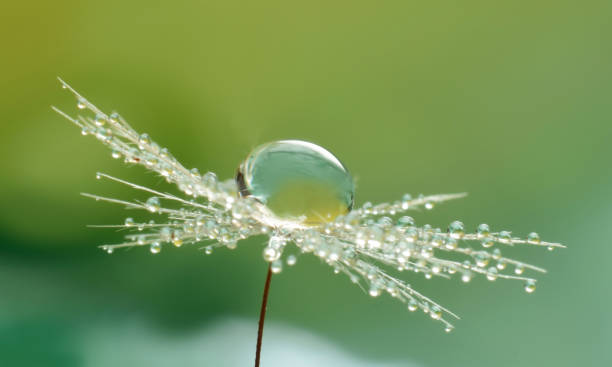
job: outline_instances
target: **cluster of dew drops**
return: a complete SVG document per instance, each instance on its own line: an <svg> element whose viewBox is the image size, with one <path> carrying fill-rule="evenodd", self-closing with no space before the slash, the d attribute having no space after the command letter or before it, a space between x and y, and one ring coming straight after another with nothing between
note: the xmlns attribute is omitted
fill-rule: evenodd
<svg viewBox="0 0 612 367"><path fill-rule="evenodd" d="M111 149L111 156L116 159L123 158L126 163L141 165L156 172L169 182L176 184L183 195L179 196L161 192L102 174L97 174L97 178L109 179L152 195L146 201L126 200L85 194L95 199L117 203L131 209L139 209L161 215L162 221L138 222L131 217L126 218L123 224L101 226L131 230L123 243L100 246L109 253L119 248L148 245L151 253L158 254L165 243L179 247L185 244L209 243L202 247L206 254L211 254L215 248L235 249L240 240L260 235L269 236L262 256L270 265L272 272L281 273L284 263L292 267L297 261L296 253L312 254L331 266L335 274L343 273L372 297L376 297L385 292L404 303L410 311L422 310L433 319L444 323L446 332L454 327L443 316L457 317L454 313L413 289L409 284L388 273L392 271L422 273L425 278L458 276L464 282L468 282L479 274L491 281L501 278L523 280L525 292L532 293L536 287L536 279L525 276L524 271L545 272L542 268L502 255L501 246L527 245L544 247L552 250L563 245L542 241L537 233L532 232L525 238L513 237L510 231L492 232L487 224L480 224L474 233L467 233L461 221L453 221L445 231L427 224L420 226L404 212L423 208L430 211L438 203L465 196L461 194L449 194L413 197L407 194L396 202L373 205L369 202L331 221L313 225L302 225L277 219L263 204L252 198L238 195L235 180L220 181L212 171L202 174L196 169L187 170L165 148L161 148L146 134L137 134L118 113L105 114L62 81L63 86L76 96L78 109L93 115L72 117L54 108L60 114L81 128L82 135L91 135ZM283 256L287 244L294 244L299 252Z"/></svg>

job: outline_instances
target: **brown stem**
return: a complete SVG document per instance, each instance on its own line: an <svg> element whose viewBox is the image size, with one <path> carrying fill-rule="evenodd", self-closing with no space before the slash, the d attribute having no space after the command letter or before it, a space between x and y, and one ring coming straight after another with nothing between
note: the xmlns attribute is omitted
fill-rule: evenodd
<svg viewBox="0 0 612 367"><path fill-rule="evenodd" d="M259 320L257 341L256 348L255 367L260 367L260 358L262 341L263 331L267 306L267 303L270 285L272 273L270 264L268 270L264 290L261 309L260 312L260 316Z"/></svg>

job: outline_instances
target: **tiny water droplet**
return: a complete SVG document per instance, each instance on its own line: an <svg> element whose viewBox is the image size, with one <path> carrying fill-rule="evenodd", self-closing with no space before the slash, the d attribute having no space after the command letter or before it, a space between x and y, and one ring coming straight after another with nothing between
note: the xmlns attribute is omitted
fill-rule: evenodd
<svg viewBox="0 0 612 367"><path fill-rule="evenodd" d="M127 227L133 227L135 224L134 219L131 217L127 217L124 222L124 225Z"/></svg>
<svg viewBox="0 0 612 367"><path fill-rule="evenodd" d="M426 210L432 210L434 207L434 203L429 201L425 203L424 206Z"/></svg>
<svg viewBox="0 0 612 367"><path fill-rule="evenodd" d="M85 109L87 105L87 101L84 98L80 97L77 101L77 108L80 109Z"/></svg>
<svg viewBox="0 0 612 367"><path fill-rule="evenodd" d="M111 154L112 158L117 159L121 157L121 154L119 150L113 150Z"/></svg>
<svg viewBox="0 0 612 367"><path fill-rule="evenodd" d="M453 327L451 326L447 326L444 330L446 333L450 333L453 329Z"/></svg>
<svg viewBox="0 0 612 367"><path fill-rule="evenodd" d="M486 276L489 281L493 281L497 279L498 273L498 271L496 267L490 267L488 270L487 274Z"/></svg>
<svg viewBox="0 0 612 367"><path fill-rule="evenodd" d="M161 250L161 244L158 242L152 242L150 246L150 252L154 254L158 254Z"/></svg>
<svg viewBox="0 0 612 367"><path fill-rule="evenodd" d="M287 261L287 265L292 266L296 264L297 260L297 259L295 255L289 255L287 258L286 263Z"/></svg>
<svg viewBox="0 0 612 367"><path fill-rule="evenodd" d="M211 255L213 251L213 247L211 246L206 246L205 249L205 254L207 255Z"/></svg>
<svg viewBox="0 0 612 367"><path fill-rule="evenodd" d="M151 197L146 201L145 205L147 209L148 210L153 213L158 212L160 209L160 202L159 198L155 197Z"/></svg>
<svg viewBox="0 0 612 367"><path fill-rule="evenodd" d="M488 237L490 233L490 229L488 224L484 223L481 223L477 228L477 234L478 238L481 238Z"/></svg>
<svg viewBox="0 0 612 367"><path fill-rule="evenodd" d="M441 309L439 307L435 306L433 306L430 310L430 317L435 320L437 320L441 319L442 315Z"/></svg>
<svg viewBox="0 0 612 367"><path fill-rule="evenodd" d="M524 266L520 264L518 264L517 266L516 264L515 271L514 269L515 274L519 275L523 274L524 270Z"/></svg>
<svg viewBox="0 0 612 367"><path fill-rule="evenodd" d="M279 259L277 259L272 262L270 267L272 272L272 273L277 274L281 272L282 270L282 261Z"/></svg>
<svg viewBox="0 0 612 367"><path fill-rule="evenodd" d="M268 262L272 262L278 259L280 255L280 252L275 248L270 246L266 246L263 252L263 256L264 260Z"/></svg>
<svg viewBox="0 0 612 367"><path fill-rule="evenodd" d="M539 244L541 240L539 234L535 232L531 232L527 237L527 242L531 244Z"/></svg>
<svg viewBox="0 0 612 367"><path fill-rule="evenodd" d="M416 301L414 300L410 300L408 303L408 310L412 312L416 311L418 309L418 305Z"/></svg>
<svg viewBox="0 0 612 367"><path fill-rule="evenodd" d="M508 244L512 242L512 237L510 232L508 231L501 231L498 236L498 238L499 242Z"/></svg>
<svg viewBox="0 0 612 367"><path fill-rule="evenodd" d="M99 180L101 179L101 175L98 173L97 172L95 177L98 181Z"/></svg>
<svg viewBox="0 0 612 367"><path fill-rule="evenodd" d="M533 293L536 289L536 282L533 280L528 280L525 284L525 288L524 288L527 293Z"/></svg>
<svg viewBox="0 0 612 367"><path fill-rule="evenodd" d="M97 114L95 117L94 122L96 126L101 127L105 125L106 123L106 116L102 114Z"/></svg>
<svg viewBox="0 0 612 367"><path fill-rule="evenodd" d="M143 150L145 147L146 146L150 144L150 139L148 134L144 133L142 134L141 134L138 140L138 144L140 149Z"/></svg>
<svg viewBox="0 0 612 367"><path fill-rule="evenodd" d="M119 119L119 114L116 112L112 112L109 117L109 121L114 124L118 123Z"/></svg>
<svg viewBox="0 0 612 367"><path fill-rule="evenodd" d="M449 225L448 230L452 238L458 239L462 238L464 235L464 226L462 222L460 221L454 221Z"/></svg>
<svg viewBox="0 0 612 367"><path fill-rule="evenodd" d="M481 242L481 245L485 248L489 248L493 246L494 245L494 241L493 238L489 237L484 237Z"/></svg>

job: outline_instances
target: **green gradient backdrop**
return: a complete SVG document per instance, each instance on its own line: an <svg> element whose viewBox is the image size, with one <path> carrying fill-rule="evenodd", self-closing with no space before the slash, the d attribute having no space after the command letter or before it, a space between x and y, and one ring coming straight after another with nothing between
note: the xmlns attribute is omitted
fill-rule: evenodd
<svg viewBox="0 0 612 367"><path fill-rule="evenodd" d="M119 186L94 180L96 169L136 182L164 187L157 177L111 159L108 152L50 111L49 104L72 111L73 101L54 80L59 74L102 108L119 110L139 131L146 131L187 166L229 177L253 145L274 139L291 138L310 140L334 151L358 179L357 202L392 200L405 193L470 192L469 197L415 218L441 226L461 218L470 229L483 221L521 236L537 229L544 238L568 244L569 249L552 253L527 248L517 254L549 269L534 295L525 295L519 283L481 280L466 285L457 280L433 280L407 275L410 282L462 316L450 336L423 315L413 315L388 297L373 300L313 258L305 257L273 281L269 318L320 334L361 359L415 361L425 366L610 366L612 335L610 276L612 201L611 141L612 61L612 1L513 1L349 2L223 1L158 3L149 1L43 1L0 4L2 55L0 162L0 365L80 366L84 363L80 330L109 323L122 335L122 322L136 317L171 337L187 335L221 317L256 318L266 266L261 258L261 239L242 242L236 252L222 251L206 257L193 246L165 250L156 257L141 248L108 256L95 245L122 237L116 232L84 228L86 224L121 222L126 214L122 208L79 197L81 191L132 198L135 194Z"/></svg>

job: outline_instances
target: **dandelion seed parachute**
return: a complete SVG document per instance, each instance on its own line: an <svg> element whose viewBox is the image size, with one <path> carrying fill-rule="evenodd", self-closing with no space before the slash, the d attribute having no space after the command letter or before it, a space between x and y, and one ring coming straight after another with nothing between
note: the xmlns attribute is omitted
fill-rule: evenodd
<svg viewBox="0 0 612 367"><path fill-rule="evenodd" d="M267 235L269 240L263 251L263 256L276 274L282 270L283 253L286 246L293 243L302 253L311 253L330 265L335 273L343 273L373 297L386 293L406 304L409 311L420 309L442 323L448 333L453 327L447 317L458 318L455 314L412 288L409 284L389 274L388 269L420 273L427 277L458 277L466 283L479 273L491 281L501 278L524 281L527 293L535 291L535 279L522 275L525 270L544 273L544 269L502 255L501 247L523 244L551 249L565 247L561 244L542 241L537 233L531 233L524 239L512 236L508 231L492 232L487 224L481 224L474 233L468 233L461 222L453 221L445 231L428 225L418 226L406 212L419 208L432 209L435 204L466 196L462 193L412 197L408 194L396 202L373 205L369 202L358 208L353 208L353 183L345 168L331 153L311 143L291 141L274 142L256 149L241 166L236 180L220 181L212 171L202 175L198 170L185 168L166 149L161 147L146 134L139 134L117 113L104 113L60 79L63 88L68 90L77 98L77 107L83 114L73 117L53 107L55 111L80 128L83 135L91 135L111 149L111 156L126 163L140 165L157 173L178 187L182 195L172 195L99 173L97 177L115 181L151 195L145 202L123 200L87 194L85 196L159 214L164 223L138 222L130 217L123 224L99 226L132 230L123 243L102 245L109 254L120 247L147 246L155 255L167 244L178 246L208 242L204 248L206 255L221 247L235 249L239 240L258 235ZM270 164L301 165L304 158L313 160L303 177L321 176L300 189L304 192L318 192L314 200L303 200L296 212L291 207L279 208L273 202L274 196L295 192L295 181L287 187L275 187L276 182L289 182L282 169L273 173L279 175L273 183L268 182ZM279 156L265 154L279 151L288 154L283 161L275 161ZM285 258L288 265L296 264L296 256L290 255ZM297 161L290 154L304 155Z"/></svg>

